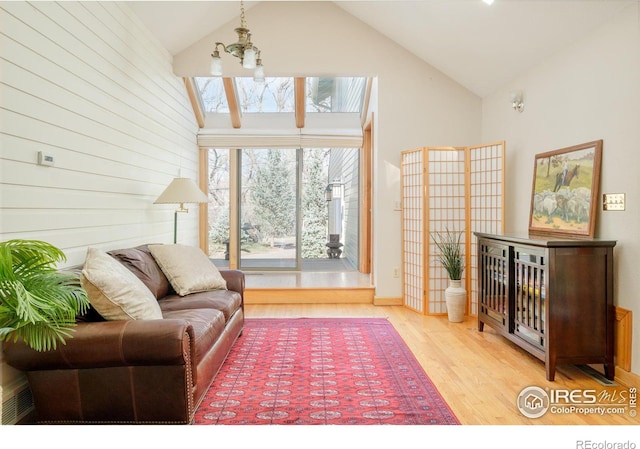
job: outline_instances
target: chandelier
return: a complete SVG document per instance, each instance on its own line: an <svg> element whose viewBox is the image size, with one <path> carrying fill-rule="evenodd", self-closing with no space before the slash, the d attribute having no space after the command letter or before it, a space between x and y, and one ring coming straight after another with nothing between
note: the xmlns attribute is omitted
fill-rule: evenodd
<svg viewBox="0 0 640 449"><path fill-rule="evenodd" d="M222 63L219 48L220 46L226 52L240 59L241 64L245 69L254 69L254 81L259 82L264 82L264 70L260 54L260 50L252 43L250 30L247 27L243 1L241 0L240 5L241 12L240 16L241 22L240 27L234 29L238 36L238 41L230 45L226 45L221 42L216 42L211 57L211 76L222 76Z"/></svg>

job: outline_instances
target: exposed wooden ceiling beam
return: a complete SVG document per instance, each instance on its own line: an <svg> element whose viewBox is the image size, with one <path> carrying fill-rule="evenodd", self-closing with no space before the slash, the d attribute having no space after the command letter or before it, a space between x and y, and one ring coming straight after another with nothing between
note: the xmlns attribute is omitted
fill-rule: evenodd
<svg viewBox="0 0 640 449"><path fill-rule="evenodd" d="M241 128L241 116L240 111L235 84L232 78L225 77L223 80L223 84L228 104L232 126L235 129Z"/></svg>
<svg viewBox="0 0 640 449"><path fill-rule="evenodd" d="M370 100L373 82L372 78L367 78L364 95L364 103L362 108L361 121L363 128L364 128L369 116Z"/></svg>
<svg viewBox="0 0 640 449"><path fill-rule="evenodd" d="M306 103L305 100L306 96L305 94L306 78L302 77L296 77L295 80L295 115L296 127L300 129L304 128L305 124L305 117L306 113L305 108Z"/></svg>
<svg viewBox="0 0 640 449"><path fill-rule="evenodd" d="M202 129L205 125L205 117L204 108L200 100L193 78L185 77L183 79L187 92L198 126Z"/></svg>

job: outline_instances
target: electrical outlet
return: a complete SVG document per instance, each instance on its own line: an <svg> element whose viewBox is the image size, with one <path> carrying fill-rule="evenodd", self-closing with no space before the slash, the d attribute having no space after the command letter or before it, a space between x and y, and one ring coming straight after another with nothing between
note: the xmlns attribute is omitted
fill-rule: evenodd
<svg viewBox="0 0 640 449"><path fill-rule="evenodd" d="M610 211L621 211L625 210L625 194L603 194L603 210Z"/></svg>
<svg viewBox="0 0 640 449"><path fill-rule="evenodd" d="M398 267L394 267L393 270L393 276L394 278L398 278L400 275L399 269Z"/></svg>

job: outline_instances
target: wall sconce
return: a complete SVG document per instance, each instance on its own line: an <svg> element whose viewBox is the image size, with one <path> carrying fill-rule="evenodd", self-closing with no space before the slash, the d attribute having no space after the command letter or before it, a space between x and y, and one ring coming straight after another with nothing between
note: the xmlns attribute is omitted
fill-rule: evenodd
<svg viewBox="0 0 640 449"><path fill-rule="evenodd" d="M523 95L521 91L515 91L510 93L512 107L515 111L522 112L524 111Z"/></svg>
<svg viewBox="0 0 640 449"><path fill-rule="evenodd" d="M325 198L326 202L331 202L333 198L333 188L331 184L328 184L325 190Z"/></svg>
<svg viewBox="0 0 640 449"><path fill-rule="evenodd" d="M343 195L343 188L344 184L339 180L334 180L333 182L329 183L325 189L325 199L328 203L334 199L341 199Z"/></svg>

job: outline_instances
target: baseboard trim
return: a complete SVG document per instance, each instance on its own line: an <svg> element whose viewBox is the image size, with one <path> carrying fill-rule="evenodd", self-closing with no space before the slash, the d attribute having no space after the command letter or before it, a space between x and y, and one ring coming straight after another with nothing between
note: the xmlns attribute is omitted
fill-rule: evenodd
<svg viewBox="0 0 640 449"><path fill-rule="evenodd" d="M615 373L614 380L618 383L628 388L633 387L637 387L640 383L640 376L631 372L627 371L623 369L616 365L615 369Z"/></svg>
<svg viewBox="0 0 640 449"><path fill-rule="evenodd" d="M626 371L631 371L632 338L632 331L633 327L632 320L632 311L618 307L615 307L615 328L614 332L615 340L614 354L615 360L615 364Z"/></svg>
<svg viewBox="0 0 640 449"><path fill-rule="evenodd" d="M379 306L399 306L403 305L403 301L402 297L374 297L373 302L374 305Z"/></svg>

